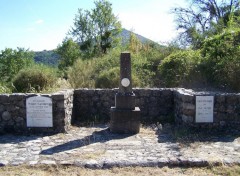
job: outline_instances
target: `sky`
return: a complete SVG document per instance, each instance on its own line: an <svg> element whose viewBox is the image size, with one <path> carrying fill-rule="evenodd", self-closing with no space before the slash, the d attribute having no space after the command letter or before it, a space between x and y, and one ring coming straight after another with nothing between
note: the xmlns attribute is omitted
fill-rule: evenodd
<svg viewBox="0 0 240 176"><path fill-rule="evenodd" d="M15 49L19 47L34 51L51 50L56 48L60 45L73 24L75 16L79 8L89 10L93 9L95 7L94 0L0 0L0 51L9 48ZM109 0L112 4L113 13L117 16L123 27L152 40L159 43L163 43L171 41L178 33L175 29L174 16L169 13L171 8L178 6L182 6L186 5L185 0Z"/></svg>

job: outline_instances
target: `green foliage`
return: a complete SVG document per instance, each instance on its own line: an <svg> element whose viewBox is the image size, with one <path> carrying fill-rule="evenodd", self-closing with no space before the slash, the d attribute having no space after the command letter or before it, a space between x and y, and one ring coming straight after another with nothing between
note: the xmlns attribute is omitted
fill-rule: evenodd
<svg viewBox="0 0 240 176"><path fill-rule="evenodd" d="M120 72L120 68L119 67L115 67L109 70L105 70L102 72L101 73L96 79L95 86L97 88L115 88L119 87Z"/></svg>
<svg viewBox="0 0 240 176"><path fill-rule="evenodd" d="M240 22L239 19L239 15L240 5L239 0L224 0L220 1L212 0L189 0L189 6L184 8L180 7L177 7L172 10L172 12L175 16L175 20L177 25L177 29L181 30L180 34L178 38L181 43L184 47L191 45L195 49L200 49L205 38L207 38L220 33L226 29L226 28L230 28L234 26L239 26Z"/></svg>
<svg viewBox="0 0 240 176"><path fill-rule="evenodd" d="M67 39L62 42L62 45L59 45L56 50L55 52L60 56L60 61L58 67L59 69L63 71L63 70L67 70L68 67L72 66L75 61L81 56L80 49L79 45L76 43L71 39Z"/></svg>
<svg viewBox="0 0 240 176"><path fill-rule="evenodd" d="M193 74L197 68L198 63L201 59L200 52L191 50L182 50L184 51L180 51L173 53L164 59L158 68L162 80L164 85L168 87L176 87L181 86L191 81L191 77L193 77L192 73Z"/></svg>
<svg viewBox="0 0 240 176"><path fill-rule="evenodd" d="M112 11L112 4L106 0L99 0L94 2L96 7L90 11L86 10L79 9L77 14L74 20L74 27L70 30L69 34L73 36L80 45L80 47L86 57L99 56L99 55L107 53L107 50L114 47L119 42L118 35L121 30L121 25L117 18Z"/></svg>
<svg viewBox="0 0 240 176"><path fill-rule="evenodd" d="M153 68L152 65L151 61L149 61L149 58L140 56L141 55L135 56L137 55L132 55L132 73L137 79L138 84L135 86L144 87L150 87L154 86L153 78L155 74L155 72L151 69Z"/></svg>
<svg viewBox="0 0 240 176"><path fill-rule="evenodd" d="M73 88L93 88L95 83L93 79L94 70L95 62L96 64L95 60L84 60L78 59L73 65L73 66L69 68L67 74L68 72L68 80L70 84Z"/></svg>
<svg viewBox="0 0 240 176"><path fill-rule="evenodd" d="M6 83L0 82L0 91L1 95L3 93L11 93L11 88L9 88L9 87Z"/></svg>
<svg viewBox="0 0 240 176"><path fill-rule="evenodd" d="M223 88L231 88L235 90L240 90L240 84L239 86L240 76L240 29L236 30L229 30L219 35L215 35L215 36L205 41L201 52L204 57L202 64L202 71L211 83L212 83L216 86Z"/></svg>
<svg viewBox="0 0 240 176"><path fill-rule="evenodd" d="M51 66L57 66L60 59L60 56L52 50L46 51L48 50L44 50L44 51L35 52L34 61L39 64L43 64Z"/></svg>
<svg viewBox="0 0 240 176"><path fill-rule="evenodd" d="M42 65L35 65L22 70L13 78L13 84L15 88L15 91L20 92L40 92L47 89L52 88L56 82L56 70L52 68Z"/></svg>
<svg viewBox="0 0 240 176"><path fill-rule="evenodd" d="M118 66L119 67L115 67L109 70L105 70L96 78L95 87L98 88L117 88L119 87L120 73L120 67ZM134 74L132 74L132 86L134 87L138 87L140 86L140 82L136 75Z"/></svg>
<svg viewBox="0 0 240 176"><path fill-rule="evenodd" d="M9 49L11 48L6 48L6 49L0 52L0 70L1 80L9 82L20 70L33 64L33 56L34 56L33 52L29 52L29 51L22 48L17 48L17 50Z"/></svg>
<svg viewBox="0 0 240 176"><path fill-rule="evenodd" d="M96 59L96 65L94 71L94 77L96 81L95 86L99 88L114 88L119 87L120 71L120 59L121 49L119 48L115 48L106 55L103 57L99 59ZM134 59L132 59L132 75L133 87L137 87L141 86L141 81L139 78L140 73L137 73L133 67L135 67L133 65Z"/></svg>

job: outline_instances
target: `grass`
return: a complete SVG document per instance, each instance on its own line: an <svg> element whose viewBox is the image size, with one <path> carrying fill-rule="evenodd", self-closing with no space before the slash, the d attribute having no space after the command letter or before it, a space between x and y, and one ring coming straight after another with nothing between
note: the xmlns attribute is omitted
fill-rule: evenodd
<svg viewBox="0 0 240 176"><path fill-rule="evenodd" d="M28 175L35 176L66 176L64 175L73 176L86 176L84 175L92 176L96 176L94 175L101 176L132 176L139 175L137 176L153 175L170 176L174 175L183 176L192 176L196 175L201 176L205 175L212 176L217 175L232 176L236 176L240 175L240 166L235 165L231 167L227 166L197 168L171 168L165 167L161 168L153 167L126 167L122 168L100 169L91 169L83 168L72 166L43 166L39 165L41 166L36 166L32 167L30 166L0 167L0 176L24 176Z"/></svg>

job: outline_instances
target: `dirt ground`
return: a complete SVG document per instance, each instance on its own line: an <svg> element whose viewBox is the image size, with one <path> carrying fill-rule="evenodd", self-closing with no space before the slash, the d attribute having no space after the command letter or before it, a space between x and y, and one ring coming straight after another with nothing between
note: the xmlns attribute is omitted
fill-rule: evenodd
<svg viewBox="0 0 240 176"><path fill-rule="evenodd" d="M180 176L207 176L205 175L212 176L218 175L229 176L236 176L240 175L240 166L225 166L197 168L178 168L180 167L173 168L165 167L161 168L153 167L128 167L122 168L100 169L92 169L82 168L74 166L33 166L35 167L27 166L22 166L0 167L0 176L58 176L66 176L64 175L73 176L112 176L144 176L148 175L175 176L175 175Z"/></svg>

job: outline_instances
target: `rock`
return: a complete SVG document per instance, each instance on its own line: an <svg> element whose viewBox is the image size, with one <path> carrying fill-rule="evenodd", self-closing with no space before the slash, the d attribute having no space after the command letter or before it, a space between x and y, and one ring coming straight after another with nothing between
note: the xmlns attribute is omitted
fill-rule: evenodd
<svg viewBox="0 0 240 176"><path fill-rule="evenodd" d="M11 115L8 111L4 111L2 114L2 119L6 121L10 120L11 119Z"/></svg>

